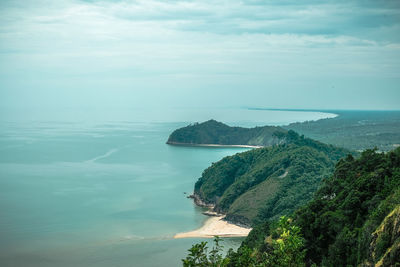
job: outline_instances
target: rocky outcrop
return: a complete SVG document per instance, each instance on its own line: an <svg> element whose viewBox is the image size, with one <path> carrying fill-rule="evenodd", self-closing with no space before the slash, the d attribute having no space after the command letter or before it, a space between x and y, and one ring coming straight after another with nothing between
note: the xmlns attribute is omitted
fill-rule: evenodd
<svg viewBox="0 0 400 267"><path fill-rule="evenodd" d="M217 210L215 210L215 205L212 203L208 203L203 200L198 194L195 193L187 197L193 199L195 204L198 206L202 207L209 208L209 210L202 213L207 216L217 216L217 217L221 216L225 216L223 220L241 227L247 228L251 228L250 223L250 221L246 218L242 216L237 216L230 214L225 215L224 213L221 213Z"/></svg>
<svg viewBox="0 0 400 267"><path fill-rule="evenodd" d="M398 205L384 220L374 233L372 235L372 240L370 244L369 260L361 266L400 266L400 205Z"/></svg>
<svg viewBox="0 0 400 267"><path fill-rule="evenodd" d="M198 206L202 207L206 207L212 209L214 208L214 204L212 203L208 203L203 200L200 196L195 193L187 197L193 199L195 204Z"/></svg>

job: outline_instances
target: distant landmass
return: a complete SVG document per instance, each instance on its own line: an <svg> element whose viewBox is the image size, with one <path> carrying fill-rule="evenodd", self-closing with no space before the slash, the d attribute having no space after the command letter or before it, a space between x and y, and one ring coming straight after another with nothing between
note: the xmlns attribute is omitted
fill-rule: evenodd
<svg viewBox="0 0 400 267"><path fill-rule="evenodd" d="M320 112L336 113L338 117L294 123L280 127L272 126L257 127L253 128L231 127L223 123L212 120L201 123L197 123L175 130L170 136L167 143L174 145L194 145L247 146L262 147L285 143L287 131L292 130L305 136L324 143L330 144L352 150L361 151L376 148L381 151L390 151L400 146L400 111L354 111L332 110L325 110ZM299 110L302 111L311 111L315 112L318 110Z"/></svg>
<svg viewBox="0 0 400 267"><path fill-rule="evenodd" d="M331 144L353 150L361 151L367 149L377 148L381 151L390 151L400 146L400 111L359 111L327 110L323 112L336 113L338 117L311 121L293 123L282 127L287 130L293 130L310 138L326 143Z"/></svg>
<svg viewBox="0 0 400 267"><path fill-rule="evenodd" d="M312 198L313 194L318 188L322 179L331 175L337 160L349 153L348 150L321 143L299 135L293 131L289 131L285 136L285 143L265 148L255 149L224 158L206 169L195 185L194 194L195 201L200 205L213 206L215 211L226 214L226 219L232 222L249 226L268 219L274 219L285 214L289 214Z"/></svg>
<svg viewBox="0 0 400 267"><path fill-rule="evenodd" d="M231 127L221 122L214 120L210 120L202 123L197 123L175 130L168 138L167 144L176 145L204 145L239 146L248 146L263 147L286 143L288 131L280 127L268 126L251 128L235 127Z"/></svg>

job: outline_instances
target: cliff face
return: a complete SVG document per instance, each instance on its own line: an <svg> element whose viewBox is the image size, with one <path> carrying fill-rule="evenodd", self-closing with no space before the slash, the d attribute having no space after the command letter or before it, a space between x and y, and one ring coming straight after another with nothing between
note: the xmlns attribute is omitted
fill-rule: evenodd
<svg viewBox="0 0 400 267"><path fill-rule="evenodd" d="M369 258L363 266L400 266L400 205L398 205L384 220L374 233L372 235L372 240L370 244L369 253Z"/></svg>
<svg viewBox="0 0 400 267"><path fill-rule="evenodd" d="M205 202L198 194L195 193L189 196L190 199L191 197L194 201L194 202L197 206L209 208L214 208L215 205L214 204L209 202Z"/></svg>

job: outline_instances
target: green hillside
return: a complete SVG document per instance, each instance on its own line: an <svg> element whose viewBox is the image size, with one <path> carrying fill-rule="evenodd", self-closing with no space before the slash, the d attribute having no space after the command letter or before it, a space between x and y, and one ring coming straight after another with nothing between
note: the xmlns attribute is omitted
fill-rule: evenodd
<svg viewBox="0 0 400 267"><path fill-rule="evenodd" d="M400 148L388 153L378 153L374 150L366 150L356 159L350 155L338 162L332 175L323 181L322 185L307 204L297 210L291 215L294 219L282 218L275 220L267 219L254 227L237 252L229 251L226 257L220 257L218 243L212 252L213 257L207 257L206 250L195 250L198 245L194 245L190 251L195 253L190 254L183 262L185 266L263 266L267 267L284 266L400 266ZM200 265L192 264L199 259L203 260ZM207 245L203 242L203 248Z"/></svg>
<svg viewBox="0 0 400 267"><path fill-rule="evenodd" d="M206 204L213 204L216 211L227 214L228 220L247 225L252 225L263 220L276 218L284 214L289 214L301 205L307 202L318 188L322 179L329 176L332 172L337 160L346 155L348 151L305 138L290 130L286 136L286 144L248 151L225 158L214 164L204 171L201 178L196 182L194 193L196 198Z"/></svg>
<svg viewBox="0 0 400 267"><path fill-rule="evenodd" d="M378 262L385 254L392 264L395 257L400 265L400 218L398 210L400 203L400 148L395 151L385 154L369 150L363 152L359 160L349 156L338 163L332 177L326 181L310 203L296 212L295 221L301 227L306 242L307 258L318 264L340 266L354 265L368 262L372 264ZM397 214L397 218L388 218L385 224L384 219L393 212Z"/></svg>
<svg viewBox="0 0 400 267"><path fill-rule="evenodd" d="M240 145L263 146L271 146L277 144L285 143L287 131L279 127L269 126L251 128L235 127L231 127L223 123L212 120L204 122L191 125L175 130L169 137L167 144L180 145L197 145L206 144L229 145Z"/></svg>

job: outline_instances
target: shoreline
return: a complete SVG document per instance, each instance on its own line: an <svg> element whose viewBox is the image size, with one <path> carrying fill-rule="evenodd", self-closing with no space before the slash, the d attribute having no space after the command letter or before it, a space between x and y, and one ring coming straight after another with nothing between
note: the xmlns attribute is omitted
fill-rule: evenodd
<svg viewBox="0 0 400 267"><path fill-rule="evenodd" d="M224 237L246 237L252 229L239 226L235 225L224 220L225 215L221 216L213 216L205 221L204 225L197 229L192 231L179 233L175 234L173 238L175 239L186 238L214 238L215 236Z"/></svg>
<svg viewBox="0 0 400 267"><path fill-rule="evenodd" d="M212 144L197 144L189 143L171 142L166 142L166 144L171 145L181 146L196 147L208 147L227 148L263 148L264 146L243 145L230 145Z"/></svg>
<svg viewBox="0 0 400 267"><path fill-rule="evenodd" d="M315 121L323 119L336 118L334 117L340 116L341 111L342 112L355 111L364 111L362 110L350 110L342 109L344 110L327 109L323 110L325 109L318 110L320 109L300 109L280 108L265 108L249 107L248 110L256 110L260 111L261 110L270 111L274 111L293 112L308 112L321 113L331 115L335 115L333 116L327 117L313 120L311 121ZM300 123L304 122L306 121L300 121Z"/></svg>

